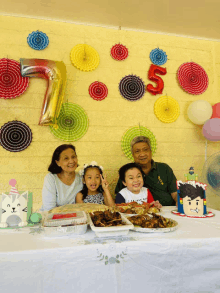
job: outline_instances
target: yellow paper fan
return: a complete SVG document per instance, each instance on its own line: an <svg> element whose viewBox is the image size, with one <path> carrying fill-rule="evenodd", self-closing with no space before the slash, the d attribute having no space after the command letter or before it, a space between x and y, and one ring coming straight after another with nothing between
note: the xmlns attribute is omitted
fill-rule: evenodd
<svg viewBox="0 0 220 293"><path fill-rule="evenodd" d="M90 71L94 70L98 67L99 63L99 55L97 51L92 47L88 45L84 44L78 44L72 48L70 55L71 60L73 65L80 70L85 71Z"/></svg>
<svg viewBox="0 0 220 293"><path fill-rule="evenodd" d="M173 122L179 117L180 111L179 105L177 101L173 98L169 96L163 96L163 97L158 98L154 105L154 112L157 118L161 121L165 123L171 123Z"/></svg>

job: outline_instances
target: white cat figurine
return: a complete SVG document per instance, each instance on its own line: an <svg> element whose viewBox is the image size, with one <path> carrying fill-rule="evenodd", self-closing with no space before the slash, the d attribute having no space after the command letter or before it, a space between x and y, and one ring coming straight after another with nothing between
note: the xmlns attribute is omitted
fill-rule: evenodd
<svg viewBox="0 0 220 293"><path fill-rule="evenodd" d="M28 195L28 191L25 192L20 195L16 188L15 187L16 183L16 179L12 179L8 182L12 187L10 192L7 196L7 194L2 194L2 198L0 204L0 226L1 228L10 227L15 227L20 226L18 227L26 226L27 224L27 209Z"/></svg>

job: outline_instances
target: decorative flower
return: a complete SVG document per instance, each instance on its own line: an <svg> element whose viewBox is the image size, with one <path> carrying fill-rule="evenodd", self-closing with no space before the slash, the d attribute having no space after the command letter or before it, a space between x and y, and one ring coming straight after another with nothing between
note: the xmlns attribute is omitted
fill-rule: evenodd
<svg viewBox="0 0 220 293"><path fill-rule="evenodd" d="M28 45L32 48L36 50L41 50L45 49L48 45L49 44L49 40L48 36L44 33L40 31L33 31L28 37L27 39Z"/></svg>
<svg viewBox="0 0 220 293"><path fill-rule="evenodd" d="M103 172L103 167L98 165L99 164L95 161L93 161L89 164L84 164L82 169L78 172L80 176L83 176L84 174L85 169L90 166L95 167L95 166L99 167Z"/></svg>
<svg viewBox="0 0 220 293"><path fill-rule="evenodd" d="M153 64L154 63L156 65L162 65L166 63L167 61L167 57L166 52L165 52L162 50L158 48L154 49L153 49L150 54L150 58Z"/></svg>
<svg viewBox="0 0 220 293"><path fill-rule="evenodd" d="M113 59L121 61L126 59L128 56L128 49L123 45L119 43L119 44L114 45L111 49L111 55Z"/></svg>

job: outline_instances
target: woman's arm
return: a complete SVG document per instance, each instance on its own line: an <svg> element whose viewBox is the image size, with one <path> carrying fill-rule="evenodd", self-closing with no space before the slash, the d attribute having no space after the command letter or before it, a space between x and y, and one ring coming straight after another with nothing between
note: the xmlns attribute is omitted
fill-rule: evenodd
<svg viewBox="0 0 220 293"><path fill-rule="evenodd" d="M107 180L106 179L106 174L103 178L101 174L100 174L101 179L102 187L104 191L103 195L104 197L104 201L105 205L110 206L114 206L115 204L113 199L110 193L109 188L109 184Z"/></svg>
<svg viewBox="0 0 220 293"><path fill-rule="evenodd" d="M50 210L56 207L57 205L57 192L55 182L54 175L50 173L48 173L45 177L42 192L42 200L43 204L41 210L45 211Z"/></svg>
<svg viewBox="0 0 220 293"><path fill-rule="evenodd" d="M76 203L84 203L83 200L83 195L80 191L78 194L77 192L76 199Z"/></svg>

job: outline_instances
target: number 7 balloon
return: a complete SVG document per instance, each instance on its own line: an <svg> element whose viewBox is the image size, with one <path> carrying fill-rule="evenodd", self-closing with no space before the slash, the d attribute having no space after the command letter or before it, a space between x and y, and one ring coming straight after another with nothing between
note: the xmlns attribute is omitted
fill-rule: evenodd
<svg viewBox="0 0 220 293"><path fill-rule="evenodd" d="M53 125L56 129L57 125L57 118L59 114L63 101L65 89L66 81L66 68L65 64L61 61L55 61L43 59L28 59L20 58L21 70L21 75L23 76L45 78L48 82L48 84L44 99L39 122L39 125L45 125L43 126Z"/></svg>

